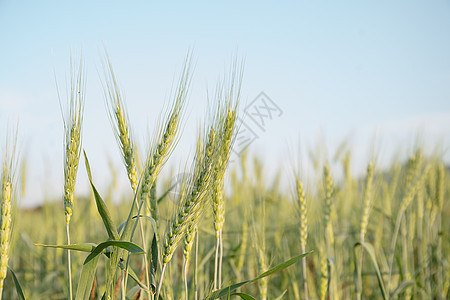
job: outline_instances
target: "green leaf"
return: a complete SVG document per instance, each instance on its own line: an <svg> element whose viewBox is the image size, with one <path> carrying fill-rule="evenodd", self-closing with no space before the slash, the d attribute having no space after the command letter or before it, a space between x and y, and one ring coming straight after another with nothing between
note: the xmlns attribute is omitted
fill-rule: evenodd
<svg viewBox="0 0 450 300"><path fill-rule="evenodd" d="M94 185L92 179L90 167L87 156L85 151L83 151L85 159L85 163L88 176L91 186L93 190L96 203L98 211L101 216L109 237L113 240L119 240L119 235L117 231L109 211L106 204L101 197Z"/></svg>
<svg viewBox="0 0 450 300"><path fill-rule="evenodd" d="M137 285L133 287L127 291L126 298L127 300L132 299L136 299L135 296L139 291L141 289L139 285Z"/></svg>
<svg viewBox="0 0 450 300"><path fill-rule="evenodd" d="M37 246L53 248L67 249L72 250L84 252L91 252L98 246L94 243L84 243L80 244L62 245L51 245L39 244L35 244L35 246ZM103 253L108 257L110 257L111 253L112 252L108 249L104 249L106 250L101 253Z"/></svg>
<svg viewBox="0 0 450 300"><path fill-rule="evenodd" d="M8 268L11 273L13 277L13 279L16 289L17 294L19 299L21 300L25 300L25 296L24 295L23 290L20 283L17 278L15 273L8 265Z"/></svg>
<svg viewBox="0 0 450 300"><path fill-rule="evenodd" d="M114 252L111 256L109 264L112 271L109 272L106 277L106 289L105 298L110 298L114 292L114 284L115 280L116 268L123 254L123 249L115 248ZM132 229L131 222L133 214L135 210L135 206L134 204L140 192L135 193L133 202L131 204L131 208L126 221L122 227L121 231L120 240L122 241L126 241L130 240ZM139 188L141 184L141 181L139 181Z"/></svg>
<svg viewBox="0 0 450 300"><path fill-rule="evenodd" d="M333 272L334 262L334 258L328 257L327 260L327 274L329 274L327 277L327 286L325 294L325 298L329 298L328 296L329 290L330 292L331 280L331 275Z"/></svg>
<svg viewBox="0 0 450 300"><path fill-rule="evenodd" d="M140 288L146 291L150 291L149 290L146 285L139 280L139 278L135 272L129 266L128 271L128 275L138 284Z"/></svg>
<svg viewBox="0 0 450 300"><path fill-rule="evenodd" d="M78 283L75 300L80 300L89 299L90 293L92 288L96 270L99 258L99 255L98 255L89 260L85 259L82 269L79 282Z"/></svg>
<svg viewBox="0 0 450 300"><path fill-rule="evenodd" d="M107 241L102 243L101 243L92 250L92 251L86 258L83 265L82 272L77 290L76 300L88 299L91 290L96 268L98 262L99 256L107 247L112 246L116 249L121 248L126 250L132 253L145 253L139 246L130 242L118 241Z"/></svg>
<svg viewBox="0 0 450 300"><path fill-rule="evenodd" d="M162 200L164 200L167 195L168 195L170 191L174 189L177 185L178 184L175 184L173 185L166 190L157 200L158 205Z"/></svg>
<svg viewBox="0 0 450 300"><path fill-rule="evenodd" d="M405 290L408 286L416 284L415 283L415 281L410 281L412 280L406 281L401 282L394 290L390 295L391 298L393 298Z"/></svg>
<svg viewBox="0 0 450 300"><path fill-rule="evenodd" d="M121 232L124 227L126 223L126 221L124 222L117 227L117 230L120 235L121 233Z"/></svg>
<svg viewBox="0 0 450 300"><path fill-rule="evenodd" d="M249 300L257 300L254 297L248 294L242 293L234 293L230 295L233 296L238 296L242 298L240 299Z"/></svg>
<svg viewBox="0 0 450 300"><path fill-rule="evenodd" d="M152 265L152 272L155 274L157 272L158 260L159 255L158 244L156 233L155 233L152 240L151 249L151 256L150 261Z"/></svg>
<svg viewBox="0 0 450 300"><path fill-rule="evenodd" d="M297 256L292 258L285 262L280 264L269 270L261 274L257 277L253 279L234 284L216 291L208 295L205 299L209 300L216 299L221 298L219 297L225 296L242 286L259 280L265 277L269 276L282 270L292 265L311 253L313 252L313 250L306 253Z"/></svg>
<svg viewBox="0 0 450 300"><path fill-rule="evenodd" d="M285 290L281 295L274 299L275 300L281 300L287 292L287 290Z"/></svg>
<svg viewBox="0 0 450 300"><path fill-rule="evenodd" d="M121 241L107 241L99 244L87 257L85 262L86 262L92 259L97 256L106 248L110 246L118 247L126 250L130 252L135 254L139 254L144 253L143 249L137 245L131 242Z"/></svg>
<svg viewBox="0 0 450 300"><path fill-rule="evenodd" d="M302 259L304 257L308 255L314 251L312 250L308 252L297 256L292 258L285 262L281 264L280 264L273 268L263 273L251 281L253 282L273 274L278 272L288 267Z"/></svg>
<svg viewBox="0 0 450 300"><path fill-rule="evenodd" d="M354 245L354 256L356 261L356 251L357 247L361 246L365 250L366 250L375 268L376 273L379 285L382 295L383 299L387 300L389 299L389 295L386 290L384 283L378 263L376 257L375 251L372 245L366 242L359 242Z"/></svg>
<svg viewBox="0 0 450 300"><path fill-rule="evenodd" d="M148 220L151 224L154 232L156 233L157 231L157 227L155 219L149 216L144 215L140 215L140 218L144 218ZM135 217L137 216L133 217L133 218L137 218Z"/></svg>

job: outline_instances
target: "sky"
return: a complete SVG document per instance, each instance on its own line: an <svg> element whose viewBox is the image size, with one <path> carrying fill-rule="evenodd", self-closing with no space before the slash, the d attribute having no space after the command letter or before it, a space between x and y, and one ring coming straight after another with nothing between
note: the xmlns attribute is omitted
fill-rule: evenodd
<svg viewBox="0 0 450 300"><path fill-rule="evenodd" d="M280 165L284 173L292 172L294 162L300 151L306 161L309 149L314 149L319 140L326 147L329 159L343 141L347 140L355 158L354 171L364 170L375 143L379 160L386 163L399 152L406 157L418 141L430 151L436 148L446 161L450 162L450 1L263 1L196 1L163 3L147 1L19 1L1 0L0 8L0 151L4 151L7 132L18 123L18 134L22 156L26 157L28 172L26 193L21 201L23 205L38 205L45 198L61 198L63 182L63 125L55 80L60 88L62 106L67 103L65 88L69 80L71 56L74 60L82 56L86 70L87 85L83 131L83 147L89 156L95 181L104 190L110 180L107 161L112 160L122 182L126 188L126 177L106 109L102 83L105 48L109 54L125 101L134 135L143 150L148 144L159 116L171 100L171 93L181 71L186 54L191 51L194 64L192 82L180 142L166 168L176 174L192 154L199 123L203 121L207 109L207 95L212 93L218 80L227 74L235 56L245 61L240 108L242 123L254 136L247 150L262 158L268 170L268 178ZM76 191L87 192L86 170L81 162ZM255 107L266 113L273 112L272 119L266 116L264 126L258 126L258 117L251 114ZM270 104L273 110L264 110L263 103Z"/></svg>

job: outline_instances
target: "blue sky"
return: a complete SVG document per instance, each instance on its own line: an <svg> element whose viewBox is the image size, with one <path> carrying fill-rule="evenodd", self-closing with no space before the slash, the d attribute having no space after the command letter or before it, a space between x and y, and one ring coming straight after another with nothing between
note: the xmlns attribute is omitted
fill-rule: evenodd
<svg viewBox="0 0 450 300"><path fill-rule="evenodd" d="M18 121L23 153L27 154L29 167L28 193L23 201L27 205L39 202L43 195L56 196L62 193L63 159L63 130L54 78L54 69L59 86L64 89L69 71L70 55L76 57L82 48L87 73L87 87L83 144L97 173L100 186L108 182L108 176L100 176L107 167L108 157L114 160L123 180L125 170L120 163L120 157L106 112L101 82L103 51L105 45L111 57L127 105L135 135L143 148L148 140L160 111L165 107L187 51L193 50L195 68L183 134L178 148L169 164L177 169L192 151L198 123L206 111L208 89L212 91L218 79L226 73L235 54L246 59L242 93L243 109L263 90L282 110L283 114L269 122L265 131L257 131L258 138L250 147L251 151L261 156L267 163L269 169L281 165L284 172L290 172L291 157L295 157L300 139L303 152L314 145L320 134L331 154L343 139L349 138L357 162L355 168L367 163L373 139L376 135L382 157L386 162L398 148L406 155L411 150L418 131L429 148L440 142L444 150L450 146L450 3L446 1L314 1L276 2L252 1L152 3L148 1L79 1L71 3L64 1L0 1L0 136L3 146L7 125ZM83 166L80 170L80 191L86 188ZM444 157L450 162L448 150Z"/></svg>

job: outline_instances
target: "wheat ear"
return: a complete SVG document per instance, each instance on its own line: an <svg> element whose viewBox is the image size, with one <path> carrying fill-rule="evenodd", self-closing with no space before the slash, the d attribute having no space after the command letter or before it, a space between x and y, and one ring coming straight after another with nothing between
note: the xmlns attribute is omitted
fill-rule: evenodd
<svg viewBox="0 0 450 300"><path fill-rule="evenodd" d="M64 124L65 128L65 135L64 182L64 202L67 240L67 244L70 244L70 233L69 226L73 210L74 195L75 189L75 184L77 175L79 159L81 151L81 135L83 115L85 91L85 80L83 72L83 66L81 61L77 71L72 68L72 75L70 89L69 109L67 119ZM68 259L69 287L69 298L72 299L72 288L71 265L70 250L68 250L67 261Z"/></svg>
<svg viewBox="0 0 450 300"><path fill-rule="evenodd" d="M157 291L156 298L157 300L161 289L164 272L178 245L185 233L189 225L194 225L199 219L205 207L205 200L209 191L212 175L211 173L216 135L213 127L211 127L202 151L197 151L195 160L194 169L188 180L187 186L189 189L184 199L181 199L178 211L169 223L163 250L163 264Z"/></svg>
<svg viewBox="0 0 450 300"><path fill-rule="evenodd" d="M300 244L302 249L302 253L306 253L306 249L308 234L307 211L307 207L306 200L304 192L303 184L299 178L296 178L296 193L300 214ZM308 299L307 273L306 265L306 261L305 258L302 262L302 266L304 289L305 299Z"/></svg>
<svg viewBox="0 0 450 300"><path fill-rule="evenodd" d="M129 118L123 103L122 96L109 58L107 58L107 62L109 70L109 75L106 84L105 94L111 122L115 135L117 141L120 148L123 159L131 186L134 193L136 192L138 182L137 178L135 148L129 123Z"/></svg>
<svg viewBox="0 0 450 300"><path fill-rule="evenodd" d="M107 103L109 107L109 113L116 139L120 148L121 152L133 193L136 193L137 186L136 157L134 153L134 145L129 124L129 119L123 104L122 98L114 72L111 64L109 58L107 58L108 66L110 71L109 80L107 80ZM149 286L150 280L148 270L147 256L142 256L142 263L147 286ZM144 252L146 252L147 245L143 225L141 221L139 220L140 233ZM136 197L134 197L135 205L138 206ZM149 299L151 294L147 292ZM124 284L127 282L124 279Z"/></svg>
<svg viewBox="0 0 450 300"><path fill-rule="evenodd" d="M9 149L8 140L7 141L3 164L3 168L0 179L0 202L1 206L0 227L0 300L1 300L3 291L3 286L7 273L9 255L9 251L11 239L11 227L12 220L11 216L14 178L13 173L16 166L16 140Z"/></svg>
<svg viewBox="0 0 450 300"><path fill-rule="evenodd" d="M142 205L148 201L151 190L162 168L165 164L176 145L177 138L177 134L179 130L185 104L190 84L190 57L188 53L178 86L174 101L164 122L158 125L154 139L157 143L152 147L150 147L147 156L146 161L138 187L136 195L139 196L140 201L137 210L137 215L140 216ZM130 226L132 217L135 212L134 203L128 216L127 222L121 236L121 240L129 240L131 241L139 219L138 217L133 227ZM128 271L129 258L125 269ZM125 276L125 285L129 277ZM155 200L149 203L157 204ZM117 265L117 261L113 261L114 265ZM117 260L118 256L113 259ZM112 286L110 281L109 286ZM119 254L123 252L121 250Z"/></svg>
<svg viewBox="0 0 450 300"><path fill-rule="evenodd" d="M229 81L229 86L224 90L226 83L222 87L219 83L216 96L218 123L219 127L217 128L218 138L216 145L217 159L215 164L214 171L212 198L214 218L214 227L216 234L216 248L215 261L214 284L214 290L219 289L221 285L222 264L223 252L223 242L222 235L225 218L225 202L223 197L224 179L225 173L233 144L236 130L235 124L237 112L237 108L240 98L240 92L242 81L242 67L239 72L237 68L237 61L235 60Z"/></svg>
<svg viewBox="0 0 450 300"><path fill-rule="evenodd" d="M367 169L365 185L365 189L363 202L362 209L362 216L360 224L360 242L363 243L365 239L365 236L367 231L368 223L372 201L372 188L373 182L374 166L372 162L369 162ZM362 272L363 254L362 250L359 255L359 266L357 266L357 274L356 291L356 295L357 299L361 299L362 281Z"/></svg>

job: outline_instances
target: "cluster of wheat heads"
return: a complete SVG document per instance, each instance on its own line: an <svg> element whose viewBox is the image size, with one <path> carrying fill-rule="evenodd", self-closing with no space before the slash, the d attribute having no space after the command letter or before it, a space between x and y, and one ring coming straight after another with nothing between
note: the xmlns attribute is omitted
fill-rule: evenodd
<svg viewBox="0 0 450 300"><path fill-rule="evenodd" d="M110 59L106 58L104 93L112 126L128 177L132 193L132 201L128 201L128 214L116 213L111 208L112 203L104 200L94 182L94 174L91 170L87 155L84 151L84 159L95 205L108 237L103 241L92 243L72 243L71 231L78 231L78 226L69 227L74 221L73 216L79 200L75 198L75 186L82 149L82 131L85 96L85 72L82 62L76 67L71 66L71 82L69 86L67 111L64 115L64 209L67 243L53 244L37 244L42 247L64 249L63 256L67 269L64 281L67 285L63 298L76 299L90 299L98 297L106 299L171 299L174 289L170 265L180 243L184 240L184 297L197 299L204 298L214 299L229 295L246 295L235 291L238 287L264 278L287 267L301 259L302 254L272 269L265 268L260 276L225 288L221 287L224 255L223 234L225 219L224 179L237 128L235 124L242 80L242 66L235 60L229 77L218 84L207 119L201 129L192 166L182 184L183 188L176 205L163 221L159 214L160 199L156 198L156 186L157 178L174 149L178 141L191 80L191 57L187 55L171 104L161 116L151 143L145 153L141 168L136 144L133 137L131 123ZM216 242L214 262L214 279L210 288L205 286L206 278L201 278L202 289L198 281L198 257L199 225L211 209L215 218L210 224L215 229ZM195 253L195 272L189 272L189 260L191 252ZM189 293L189 277L195 277L194 293ZM77 264L80 252L88 252L81 265ZM120 224L116 218L125 216ZM6 192L8 186L6 182L2 187ZM194 238L197 246L192 249ZM72 255L78 257L73 262ZM5 178L9 176L6 169Z"/></svg>
<svg viewBox="0 0 450 300"><path fill-rule="evenodd" d="M64 201L46 201L40 210L20 210L20 218L14 218L11 211L18 180L13 176L18 156L11 140L2 155L1 226L1 275L4 299L65 299L275 299L448 299L450 271L448 260L450 245L447 232L450 220L448 169L439 154L426 155L418 147L406 162L394 160L388 168L381 169L375 158L367 164L366 172L356 176L353 172L351 150L338 152L331 160L319 149L314 149L311 156L315 173L297 172L292 181L294 194L283 185L281 171L269 172L262 161L243 152L230 166L229 159L239 126L237 116L242 78L241 64L234 63L228 77L218 84L206 117L199 129L194 158L185 169L176 192L172 180L160 175L180 136L192 76L191 59L188 55L170 103L160 118L148 149L138 149L133 132L134 128L110 61L106 59L104 74L104 94L112 127L129 184L129 190L118 203L110 200L117 191L115 181L104 191L97 189L95 182L100 170L91 169L86 154L82 155L82 129L85 83L83 66L74 69L68 96L69 102L65 119ZM85 162L93 197L75 197L75 185L80 157ZM15 269L17 277L6 269L7 264ZM120 170L108 169L113 179ZM64 215L66 226L60 226Z"/></svg>

